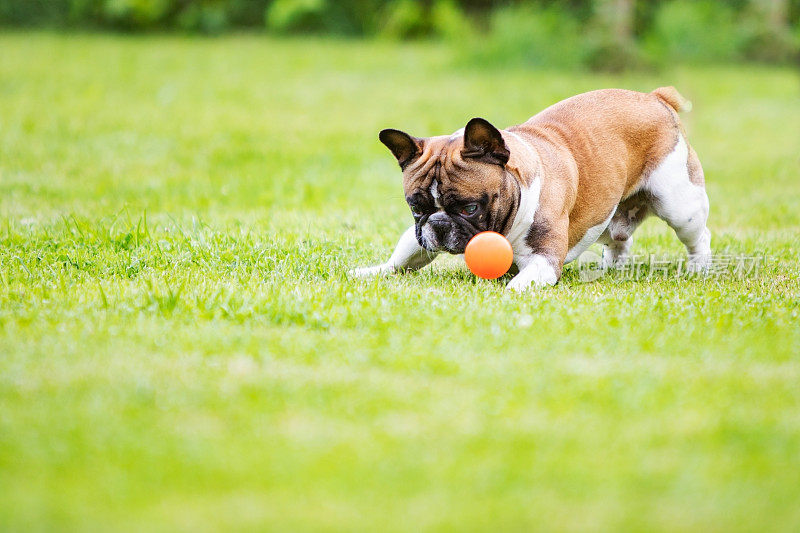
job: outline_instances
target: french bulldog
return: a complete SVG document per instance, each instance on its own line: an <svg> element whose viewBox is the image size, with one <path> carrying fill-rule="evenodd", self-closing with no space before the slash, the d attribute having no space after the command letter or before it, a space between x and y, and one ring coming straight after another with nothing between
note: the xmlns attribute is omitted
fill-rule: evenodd
<svg viewBox="0 0 800 533"><path fill-rule="evenodd" d="M689 269L705 268L710 260L710 233L706 225L709 209L703 172L698 156L689 144L678 114L692 107L674 87L662 87L648 93L617 89L605 89L580 94L550 106L524 123L500 130L483 118L474 118L454 134L420 139L395 129L381 130L379 138L395 156L402 170L404 193L415 223L404 232L389 260L380 265L352 270L352 276L365 277L418 269L430 263L438 253L462 254L473 235L488 230L503 234L511 243L518 272L506 286L515 291L557 284L565 264L571 262L596 241L604 244L602 263L609 267L622 264L628 257L636 227L650 214L665 220L688 250Z"/></svg>

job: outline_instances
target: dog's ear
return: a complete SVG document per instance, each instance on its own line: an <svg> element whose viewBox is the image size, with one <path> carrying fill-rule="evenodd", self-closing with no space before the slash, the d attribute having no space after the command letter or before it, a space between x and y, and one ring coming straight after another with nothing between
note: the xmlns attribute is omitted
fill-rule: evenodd
<svg viewBox="0 0 800 533"><path fill-rule="evenodd" d="M413 137L404 132L393 129L385 129L380 132L379 137L380 141L389 148L396 158L401 168L404 169L410 163L419 157L422 152L423 139Z"/></svg>
<svg viewBox="0 0 800 533"><path fill-rule="evenodd" d="M510 153L505 143L499 130L483 118L474 118L469 121L464 130L464 147L461 153L462 157L466 158L479 159L489 162L505 166L509 159Z"/></svg>

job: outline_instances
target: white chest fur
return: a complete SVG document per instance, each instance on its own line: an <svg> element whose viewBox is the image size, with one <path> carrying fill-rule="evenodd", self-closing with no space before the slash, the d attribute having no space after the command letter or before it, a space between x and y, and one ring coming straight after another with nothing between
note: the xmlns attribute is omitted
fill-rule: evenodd
<svg viewBox="0 0 800 533"><path fill-rule="evenodd" d="M537 176L529 187L521 187L519 205L511 228L507 237L513 248L515 255L524 254L528 254L530 249L525 241L529 230L534 220L535 214L538 208L541 189L541 179Z"/></svg>

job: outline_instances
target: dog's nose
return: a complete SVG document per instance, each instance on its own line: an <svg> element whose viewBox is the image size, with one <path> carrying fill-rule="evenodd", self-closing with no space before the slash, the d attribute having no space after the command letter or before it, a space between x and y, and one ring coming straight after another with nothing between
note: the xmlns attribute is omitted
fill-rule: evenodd
<svg viewBox="0 0 800 533"><path fill-rule="evenodd" d="M433 224L444 223L449 223L449 216L445 212L441 211L437 211L429 216L428 221Z"/></svg>
<svg viewBox="0 0 800 533"><path fill-rule="evenodd" d="M435 213L429 217L428 222L436 237L439 242L442 242L448 232L450 225L449 217L445 214L440 212L439 213Z"/></svg>

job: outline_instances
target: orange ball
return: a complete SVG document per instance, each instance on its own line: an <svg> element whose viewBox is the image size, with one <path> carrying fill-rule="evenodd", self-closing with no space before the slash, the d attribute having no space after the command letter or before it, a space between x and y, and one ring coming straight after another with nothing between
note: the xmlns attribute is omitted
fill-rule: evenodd
<svg viewBox="0 0 800 533"><path fill-rule="evenodd" d="M494 279L498 278L507 272L513 261L513 250L508 240L501 234L490 231L486 231L477 234L470 240L465 249L464 256L467 266L476 276L486 279Z"/></svg>

